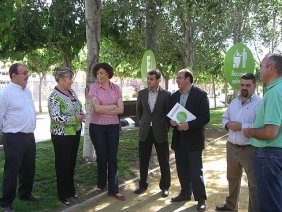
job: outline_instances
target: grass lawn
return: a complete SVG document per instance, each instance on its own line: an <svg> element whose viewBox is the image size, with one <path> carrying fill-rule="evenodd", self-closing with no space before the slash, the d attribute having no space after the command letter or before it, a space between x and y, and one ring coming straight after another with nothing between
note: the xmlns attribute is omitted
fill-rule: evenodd
<svg viewBox="0 0 282 212"><path fill-rule="evenodd" d="M62 204L57 199L56 178L54 164L54 153L51 141L47 141L45 142L37 143L36 170L33 193L41 197L41 201L37 203L21 202L17 197L13 205L15 210L20 212L39 211L58 211L64 208ZM119 176L119 181L123 182L137 176L139 172L136 172L136 165L138 161L138 129L125 131L121 132L118 158ZM78 154L75 177L75 180L78 193L82 199L92 196L97 176L97 167L95 162L86 162L82 159L83 139L82 137ZM207 127L208 131L214 131L223 132L221 125L221 117L225 109L218 109L214 110L211 110L211 120ZM0 189L2 192L2 180L4 160L4 152L3 149L0 153ZM171 138L171 129L169 135ZM209 136L207 132L207 139Z"/></svg>

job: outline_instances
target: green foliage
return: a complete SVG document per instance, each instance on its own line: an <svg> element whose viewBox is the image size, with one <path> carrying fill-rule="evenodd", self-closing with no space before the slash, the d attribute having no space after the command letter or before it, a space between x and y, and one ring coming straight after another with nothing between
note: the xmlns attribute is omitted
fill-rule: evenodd
<svg viewBox="0 0 282 212"><path fill-rule="evenodd" d="M28 0L18 1L7 0L1 8L3 11L0 15L0 21L1 19L0 28L1 28L0 33L1 40L0 43L0 57L5 59L10 58L17 60L23 59L25 53L29 52L31 50L42 47L45 42L43 28L44 25L41 24L45 22L45 11L40 7L44 4L39 1Z"/></svg>
<svg viewBox="0 0 282 212"><path fill-rule="evenodd" d="M0 20L1 18L0 29L1 29L0 34L1 38L0 45L0 58L10 58L13 60L19 60L23 58L25 54L28 54L37 49L46 48L60 54L61 60L63 60L65 65L71 67L71 63L82 47L85 42L84 2L80 0L70 1L53 0L50 5L44 0L34 1L36 0L29 0L15 1L9 0L1 7Z"/></svg>
<svg viewBox="0 0 282 212"><path fill-rule="evenodd" d="M210 121L207 126L208 129L210 129L218 131L225 131L222 127L222 126L221 122L222 123L221 119L222 121L222 116L224 112L227 109L225 108L221 108L219 109L211 109L210 112Z"/></svg>
<svg viewBox="0 0 282 212"><path fill-rule="evenodd" d="M71 67L71 62L79 52L84 45L85 41L85 18L84 1L78 0L73 1L61 0L53 0L48 10L49 14L46 30L47 36L47 46L53 50L61 53L62 57L65 66Z"/></svg>
<svg viewBox="0 0 282 212"><path fill-rule="evenodd" d="M42 75L50 71L50 67L53 65L55 65L60 66L59 59L59 54L55 52L49 50L45 48L46 49L40 49L34 50L26 55L25 57L27 62L28 67L31 72L36 73Z"/></svg>
<svg viewBox="0 0 282 212"><path fill-rule="evenodd" d="M191 64L194 73L205 82L213 75L218 82L220 78L220 67L223 62L222 54L232 43L241 42L255 45L257 60L262 59L258 56L262 53L262 46L269 49L269 52L281 52L281 12L282 4L280 0L237 0L227 1L217 0L213 1L157 0L149 0L156 5L156 23L152 23L157 33L156 39L157 45L156 54L157 68L161 71L163 76L168 79L175 76L179 69ZM1 2L0 11L0 59L18 60L37 49L47 49L59 54L58 58L63 61L65 66L73 66L73 69L85 69L86 52L79 53L85 44L85 19L84 0L55 0L51 1L43 0L7 0ZM142 56L145 50L146 19L147 12L146 5L148 1L142 0L134 0L130 1L122 0L108 0L102 2L101 19L102 36L100 46L100 61L112 63L116 70L116 75L121 77L125 76L140 77L140 65ZM188 62L190 54L192 62Z"/></svg>

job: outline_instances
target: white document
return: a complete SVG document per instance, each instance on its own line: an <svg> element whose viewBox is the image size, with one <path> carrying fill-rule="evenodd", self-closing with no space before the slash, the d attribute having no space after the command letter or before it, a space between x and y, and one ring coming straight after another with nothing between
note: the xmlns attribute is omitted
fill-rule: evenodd
<svg viewBox="0 0 282 212"><path fill-rule="evenodd" d="M177 122L177 123L181 123L190 121L196 119L196 117L190 112L180 104L178 103L175 104L175 105L167 115L169 118Z"/></svg>

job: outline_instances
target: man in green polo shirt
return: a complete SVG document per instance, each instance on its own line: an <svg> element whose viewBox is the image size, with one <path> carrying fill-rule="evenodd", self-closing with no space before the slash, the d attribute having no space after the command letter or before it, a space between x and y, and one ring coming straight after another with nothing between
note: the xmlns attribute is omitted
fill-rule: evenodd
<svg viewBox="0 0 282 212"><path fill-rule="evenodd" d="M257 187L260 212L264 212L269 211L282 212L282 203L281 199L282 193L282 56L278 54L267 54L260 64L260 80L267 85L265 94L257 112L255 121L254 128L249 128L243 129L243 133L247 138L251 138L250 143L256 147L254 162L255 176Z"/></svg>

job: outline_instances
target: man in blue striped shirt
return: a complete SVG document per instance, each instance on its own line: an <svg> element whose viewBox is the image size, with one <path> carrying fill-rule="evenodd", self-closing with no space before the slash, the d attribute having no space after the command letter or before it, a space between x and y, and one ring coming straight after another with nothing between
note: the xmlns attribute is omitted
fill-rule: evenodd
<svg viewBox="0 0 282 212"><path fill-rule="evenodd" d="M238 209L238 200L240 191L242 172L244 168L248 179L249 195L249 212L253 212L258 211L258 206L256 186L254 178L254 170L253 161L255 148L250 145L249 139L244 136L241 129L252 127L261 98L255 94L256 82L255 77L252 73L247 73L242 75L240 81L240 95L233 99L222 117L222 124L225 129L228 130L228 140L226 145L227 151L227 177L229 188L229 194L226 199L226 203L221 205L216 206L216 211L232 211Z"/></svg>

